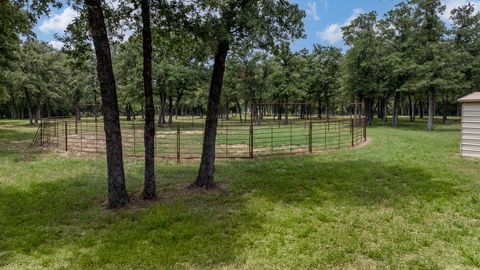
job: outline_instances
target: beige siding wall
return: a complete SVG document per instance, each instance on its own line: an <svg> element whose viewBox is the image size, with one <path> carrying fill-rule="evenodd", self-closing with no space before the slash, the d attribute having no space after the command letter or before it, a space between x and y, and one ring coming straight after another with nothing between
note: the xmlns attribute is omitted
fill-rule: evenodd
<svg viewBox="0 0 480 270"><path fill-rule="evenodd" d="M463 157L475 157L480 158L480 102L478 103L464 103L462 107L463 107L462 120L462 134L461 151Z"/></svg>

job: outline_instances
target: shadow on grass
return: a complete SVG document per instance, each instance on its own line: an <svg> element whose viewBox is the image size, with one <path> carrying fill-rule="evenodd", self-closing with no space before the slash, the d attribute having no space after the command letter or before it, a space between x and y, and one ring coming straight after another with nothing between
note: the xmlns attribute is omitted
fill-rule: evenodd
<svg viewBox="0 0 480 270"><path fill-rule="evenodd" d="M267 214L251 208L256 199L265 199L275 204L284 202L300 209L315 207L327 203L352 206L378 204L392 206L408 203L413 199L431 200L437 198L455 196L455 187L448 183L433 181L431 176L420 169L385 165L365 160L337 161L320 161L320 157L294 157L255 161L236 161L220 163L217 170L216 180L228 189L212 192L178 193L178 186L184 186L192 180L197 166L180 167L176 166L159 167L159 194L163 199L158 204L145 208L133 208L118 212L103 210L101 198L105 198L106 181L94 171L81 173L74 177L52 182L32 183L24 188L0 185L0 260L5 265L16 262L18 255L27 256L37 263L48 267L59 263L67 268L169 268L220 267L238 263L238 256L252 244L242 240L242 234L255 232L260 240L268 234L262 225ZM129 174L129 187L138 190L141 185L141 170L135 166Z"/></svg>
<svg viewBox="0 0 480 270"><path fill-rule="evenodd" d="M246 173L234 181L235 188L243 192L255 191L259 195L274 201L301 204L306 201L318 203L329 201L342 204L355 205L408 203L412 199L430 200L438 197L447 198L455 195L455 187L449 182L433 181L431 175L419 168L400 166L386 166L380 163L363 160L339 161L322 161L318 158L312 157L298 157L294 158L286 158L247 164L244 169ZM227 169L231 171L238 171L238 169ZM233 165L240 168L243 166Z"/></svg>
<svg viewBox="0 0 480 270"><path fill-rule="evenodd" d="M417 118L414 122L410 122L408 118L401 117L398 124L397 128L398 130L417 131L427 131L427 123L428 119L426 118L421 119ZM452 119L448 119L446 123L442 123L441 118L434 118L434 132L460 132L461 128L460 127L461 120L456 118ZM368 125L367 129L379 129L387 127L391 127L391 119L390 117L386 124L379 119L375 118L372 125Z"/></svg>

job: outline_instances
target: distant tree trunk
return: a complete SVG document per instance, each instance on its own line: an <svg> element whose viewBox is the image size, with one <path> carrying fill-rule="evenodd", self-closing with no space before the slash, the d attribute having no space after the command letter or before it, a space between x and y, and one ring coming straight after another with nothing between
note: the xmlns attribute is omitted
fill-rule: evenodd
<svg viewBox="0 0 480 270"><path fill-rule="evenodd" d="M169 114L168 120L168 124L171 125L173 124L173 118L172 120L173 110L173 99L171 95L169 96L168 97L169 106L168 110Z"/></svg>
<svg viewBox="0 0 480 270"><path fill-rule="evenodd" d="M124 170L122 148L122 140L120 126L116 87L112 65L110 47L101 4L101 0L85 0L88 16L88 20L95 49L97 62L97 72L102 98L102 104L104 120L108 174L108 208L118 208L127 205L129 198L126 191Z"/></svg>
<svg viewBox="0 0 480 270"><path fill-rule="evenodd" d="M409 93L408 97L409 105L409 114L410 120L408 121L413 122L414 108L412 101L411 95Z"/></svg>
<svg viewBox="0 0 480 270"><path fill-rule="evenodd" d="M237 109L240 119L240 123L242 123L242 111L241 106L238 100L239 99L235 97L235 101Z"/></svg>
<svg viewBox="0 0 480 270"><path fill-rule="evenodd" d="M132 111L130 103L129 105L128 103L125 107L126 113L125 111L126 115L126 121L131 121L131 117Z"/></svg>
<svg viewBox="0 0 480 270"><path fill-rule="evenodd" d="M175 119L178 119L178 115L179 115L178 111L180 104L181 99L183 95L183 91L178 91L177 94L175 102Z"/></svg>
<svg viewBox="0 0 480 270"><path fill-rule="evenodd" d="M25 95L27 102L27 107L29 118L29 125L33 125L33 110L30 96L28 91L25 87L24 89Z"/></svg>
<svg viewBox="0 0 480 270"><path fill-rule="evenodd" d="M287 124L288 124L289 118L288 120L289 112L289 108L290 110L288 103L288 99L289 101L288 96L285 100L285 109L284 111L285 115L284 120L285 118L284 123Z"/></svg>
<svg viewBox="0 0 480 270"><path fill-rule="evenodd" d="M215 187L214 176L215 147L218 119L218 112L222 88L227 56L229 49L229 43L223 39L218 44L214 59L214 64L210 86L204 134L203 146L200 166L198 176L191 186L196 187L211 188Z"/></svg>
<svg viewBox="0 0 480 270"><path fill-rule="evenodd" d="M413 122L415 122L417 113L416 114L417 100L415 99L412 106L412 112Z"/></svg>
<svg viewBox="0 0 480 270"><path fill-rule="evenodd" d="M319 120L320 119L322 119L322 106L321 97L318 97L318 112L317 112Z"/></svg>
<svg viewBox="0 0 480 270"><path fill-rule="evenodd" d="M283 110L283 104L278 104L278 121L281 121L282 120Z"/></svg>
<svg viewBox="0 0 480 270"><path fill-rule="evenodd" d="M244 109L245 107L244 112L244 122L247 122L247 118L248 106L248 102L246 99L244 103L245 106Z"/></svg>
<svg viewBox="0 0 480 270"><path fill-rule="evenodd" d="M385 123L386 124L388 120L387 121L388 117L387 115L388 113L387 114L388 99L389 97L388 96L383 99L382 110L382 119L383 123Z"/></svg>
<svg viewBox="0 0 480 270"><path fill-rule="evenodd" d="M448 110L448 96L446 95L443 100L443 104L442 117L442 123L445 124L447 120Z"/></svg>
<svg viewBox="0 0 480 270"><path fill-rule="evenodd" d="M401 92L400 91L396 91L395 94L394 104L393 113L392 123L392 127L396 128L398 125L398 120L399 108L400 104Z"/></svg>
<svg viewBox="0 0 480 270"><path fill-rule="evenodd" d="M425 118L424 117L424 105L422 100L420 100L419 103L419 114L421 119Z"/></svg>
<svg viewBox="0 0 480 270"><path fill-rule="evenodd" d="M229 109L229 102L227 98L225 105L226 120L230 120Z"/></svg>
<svg viewBox="0 0 480 270"><path fill-rule="evenodd" d="M160 83L160 81L156 84L158 84L159 90L160 105L159 108L159 115L157 125L159 127L163 126L164 123L165 125L165 116L166 98L167 100L166 93L166 89L164 89L164 84Z"/></svg>
<svg viewBox="0 0 480 270"><path fill-rule="evenodd" d="M152 41L150 15L150 0L141 0L142 31L143 41L143 69L144 91L145 103L144 107L145 111L144 137L145 159L144 182L144 188L142 194L143 199L149 200L153 200L157 198L156 190L155 169L155 114L152 79Z"/></svg>
<svg viewBox="0 0 480 270"><path fill-rule="evenodd" d="M40 104L37 104L37 108L35 116L35 123L39 123L38 122L41 117L41 108Z"/></svg>
<svg viewBox="0 0 480 270"><path fill-rule="evenodd" d="M434 90L433 86L430 86L428 90L428 118L427 129L430 131L432 131L434 126L433 127L434 123L433 124L435 114L434 101Z"/></svg>

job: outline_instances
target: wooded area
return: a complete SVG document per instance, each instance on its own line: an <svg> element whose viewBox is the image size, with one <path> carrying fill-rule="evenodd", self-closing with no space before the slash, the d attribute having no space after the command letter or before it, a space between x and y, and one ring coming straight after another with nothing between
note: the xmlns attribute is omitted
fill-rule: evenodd
<svg viewBox="0 0 480 270"><path fill-rule="evenodd" d="M375 115L397 128L399 115L409 115L412 122L418 117L428 116L427 130L434 130L433 117L440 114L445 122L448 116L459 114L457 98L475 90L480 84L480 13L470 4L454 9L451 14L452 25L446 25L439 17L446 9L440 0L411 0L400 3L382 18L373 12L363 13L342 29L347 50L318 44L311 50L292 51L289 43L304 36L303 21L305 14L298 5L285 1L268 0L214 1L119 1L114 5L98 0L87 0L73 5L80 14L67 29L62 50L56 50L35 38L31 30L40 16L65 3L52 0L12 0L1 2L0 55L0 118L29 118L31 125L46 116L80 115L82 108L101 104L107 149L109 189L109 207L114 208L125 206L129 199L126 192L119 119L122 115L128 120L137 116L145 120L145 177L143 198L156 199L154 147L155 127L171 123L180 114L206 115L202 156L198 174L191 187L214 188L215 143L219 116L227 118L232 111L238 113L242 122L242 111L260 118L263 110L259 104L278 104L275 109L280 120L283 116L288 122L289 108L281 104L298 103L315 104L317 118L349 111L352 104L362 104L367 121L371 123ZM124 35L126 30L134 31L127 39Z"/></svg>

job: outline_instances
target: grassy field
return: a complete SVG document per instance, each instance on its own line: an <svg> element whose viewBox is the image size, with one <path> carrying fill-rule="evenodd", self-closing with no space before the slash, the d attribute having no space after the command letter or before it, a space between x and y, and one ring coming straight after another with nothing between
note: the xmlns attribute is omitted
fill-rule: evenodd
<svg viewBox="0 0 480 270"><path fill-rule="evenodd" d="M438 125L435 132L425 132L425 122L410 123L404 122L395 130L377 123L368 130L369 143L357 149L312 155L253 160L217 162L216 179L221 188L211 192L186 190L185 186L193 180L198 169L196 161L180 165L169 162L159 162L156 167L160 200L154 204L145 204L135 200L130 208L122 211L105 211L106 183L104 159L51 152L39 152L28 148L35 129L24 126L24 122L0 121L0 269L390 269L480 269L480 161L459 158L459 124L453 121L446 125ZM128 189L134 197L142 190L142 162L127 161L126 168Z"/></svg>

